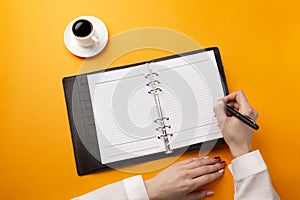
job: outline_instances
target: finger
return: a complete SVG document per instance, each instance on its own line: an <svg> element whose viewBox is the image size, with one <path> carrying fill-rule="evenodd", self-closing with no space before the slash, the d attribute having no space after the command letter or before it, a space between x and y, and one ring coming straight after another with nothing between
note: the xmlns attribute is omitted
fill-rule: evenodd
<svg viewBox="0 0 300 200"><path fill-rule="evenodd" d="M233 102L237 102L241 107L250 107L250 104L249 104L247 99L243 91L241 90L234 92L229 94L228 96L224 97L224 101L227 103Z"/></svg>
<svg viewBox="0 0 300 200"><path fill-rule="evenodd" d="M251 117L255 122L257 119L259 114L258 113L255 109L252 108L252 116L248 116Z"/></svg>
<svg viewBox="0 0 300 200"><path fill-rule="evenodd" d="M184 165L191 163L200 159L202 159L197 157L195 158L191 158L178 162L177 163L177 164Z"/></svg>
<svg viewBox="0 0 300 200"><path fill-rule="evenodd" d="M221 161L220 157L214 157L216 158L212 158L200 159L199 158L194 160L186 165L185 168L186 169L193 169L198 168L203 166L212 165L220 162Z"/></svg>
<svg viewBox="0 0 300 200"><path fill-rule="evenodd" d="M203 159L207 159L210 157L208 156L203 156L201 157L191 158L175 163L181 165L186 165L195 161L199 161L197 160L201 159L199 160Z"/></svg>
<svg viewBox="0 0 300 200"><path fill-rule="evenodd" d="M226 164L225 161L221 161L223 162L215 163L217 164L203 166L189 170L189 174L191 178L195 178L216 172L224 172L219 170L225 169L224 168Z"/></svg>
<svg viewBox="0 0 300 200"><path fill-rule="evenodd" d="M225 107L224 102L220 101L220 103L216 104L213 108L214 113L215 113L217 120L218 123L220 127L222 127L226 117L225 111Z"/></svg>
<svg viewBox="0 0 300 200"><path fill-rule="evenodd" d="M191 188L195 190L196 189L200 187L216 180L221 177L224 173L224 169L222 169L218 171L213 173L208 174L201 176L198 177L192 180L193 182L193 184L194 188Z"/></svg>
<svg viewBox="0 0 300 200"><path fill-rule="evenodd" d="M240 108L240 105L236 102L230 102L226 104L237 110L241 109Z"/></svg>
<svg viewBox="0 0 300 200"><path fill-rule="evenodd" d="M205 197L210 196L214 194L212 191L205 189L206 190L202 190L188 194L187 196L182 199L184 200L196 200L205 199Z"/></svg>
<svg viewBox="0 0 300 200"><path fill-rule="evenodd" d="M244 103L248 103L248 101L243 91L242 90L238 90L238 91L233 92L226 96L222 98L226 103L233 102L237 101L236 102Z"/></svg>
<svg viewBox="0 0 300 200"><path fill-rule="evenodd" d="M238 108L239 112L252 118L254 117L254 110L250 105L243 91L241 90L234 92L225 97L224 98L225 102L227 103L234 102L234 108Z"/></svg>

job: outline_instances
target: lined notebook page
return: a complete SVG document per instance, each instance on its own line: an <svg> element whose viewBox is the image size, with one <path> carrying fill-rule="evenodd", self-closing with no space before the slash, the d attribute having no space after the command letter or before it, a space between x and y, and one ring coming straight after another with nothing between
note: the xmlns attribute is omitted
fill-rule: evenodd
<svg viewBox="0 0 300 200"><path fill-rule="evenodd" d="M148 73L146 65L141 65L133 67L117 70L108 71L104 73L99 73L88 75L88 80L93 108L97 133L98 141L101 157L101 161L103 164L150 154L164 151L164 145L157 137L156 126L153 121L157 116L155 104L152 96L148 94L149 88L146 86L147 80L144 76Z"/></svg>
<svg viewBox="0 0 300 200"><path fill-rule="evenodd" d="M161 134L155 129L159 126L152 121L158 118L157 108L152 94L148 94L149 86L145 86L149 80L144 77L149 73L149 69L159 75L156 79L161 82L157 86L163 90L159 94L160 103L164 117L169 117L169 121L165 121L165 125L171 125L167 132L174 135L169 138L171 149L189 146L190 145L223 137L217 125L217 121L213 112L213 107L220 98L224 97L223 89L215 57L213 51L208 51L162 61L137 66L87 75L88 80L95 121L101 161L104 164L117 161L165 151L164 141L156 137Z"/></svg>
<svg viewBox="0 0 300 200"><path fill-rule="evenodd" d="M218 128L216 119L213 112L213 107L217 102L218 99L224 97L223 89L213 51L209 51L186 56L154 63L150 65L151 69L159 74L158 80L161 82L159 86L163 91L159 93L162 109L165 117L170 117L166 124L171 125L171 128L167 130L174 135L170 139L170 146L174 149L223 137L219 128Z"/></svg>

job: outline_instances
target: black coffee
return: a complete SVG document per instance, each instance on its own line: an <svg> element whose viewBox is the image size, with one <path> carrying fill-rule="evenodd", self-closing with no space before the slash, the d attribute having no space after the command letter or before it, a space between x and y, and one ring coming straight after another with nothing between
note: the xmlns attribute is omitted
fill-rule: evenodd
<svg viewBox="0 0 300 200"><path fill-rule="evenodd" d="M79 19L81 20L77 20L74 24L73 23L72 30L75 36L79 37L83 37L87 36L91 33L93 28L91 22L88 22L90 21L83 19Z"/></svg>

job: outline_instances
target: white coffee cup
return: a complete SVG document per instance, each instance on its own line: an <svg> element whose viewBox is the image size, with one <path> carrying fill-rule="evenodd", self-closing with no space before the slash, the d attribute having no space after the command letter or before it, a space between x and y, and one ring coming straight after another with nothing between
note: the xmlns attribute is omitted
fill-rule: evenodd
<svg viewBox="0 0 300 200"><path fill-rule="evenodd" d="M73 36L81 46L86 47L90 47L94 45L98 45L99 43L99 39L95 34L95 30L93 22L88 18L86 17L80 17L76 19L75 19L73 24L72 25L72 34Z"/></svg>

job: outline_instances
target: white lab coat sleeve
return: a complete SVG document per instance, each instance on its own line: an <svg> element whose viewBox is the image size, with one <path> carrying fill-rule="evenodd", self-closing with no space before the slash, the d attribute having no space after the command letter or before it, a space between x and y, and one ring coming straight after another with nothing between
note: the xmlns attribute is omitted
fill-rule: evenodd
<svg viewBox="0 0 300 200"><path fill-rule="evenodd" d="M228 166L230 171L233 176L235 188L235 194L234 199L237 200L278 200L280 199L278 195L273 187L269 173L266 165L258 149L252 152L245 154L232 160L231 164Z"/></svg>
<svg viewBox="0 0 300 200"><path fill-rule="evenodd" d="M71 199L74 200L107 200L105 199L114 200L149 200L142 176L138 175L139 176L134 176L115 183L110 184L90 192L81 196Z"/></svg>

